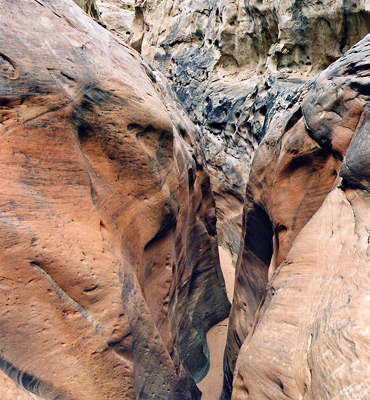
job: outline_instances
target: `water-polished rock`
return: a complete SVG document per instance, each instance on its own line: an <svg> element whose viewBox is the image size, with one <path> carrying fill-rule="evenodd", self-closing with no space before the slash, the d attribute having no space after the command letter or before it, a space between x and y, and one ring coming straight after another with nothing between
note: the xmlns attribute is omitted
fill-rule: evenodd
<svg viewBox="0 0 370 400"><path fill-rule="evenodd" d="M208 358L205 334L210 326L228 315L229 307L218 259L214 200L200 147L196 142L195 127L171 98L157 74L132 50L91 19L70 0L22 0L15 2L1 0L0 53L0 323L0 368L21 386L43 399L197 399L200 395L195 385L207 372Z"/></svg>
<svg viewBox="0 0 370 400"><path fill-rule="evenodd" d="M346 51L370 32L370 3L366 0L347 1L339 0L309 0L305 1L281 0L135 0L135 16L128 41L167 76L190 117L202 130L202 143L206 157L216 201L220 242L232 255L235 263L239 249L245 188L254 154L277 110L286 106L304 83L326 68ZM119 20L125 20L130 0L103 0L107 2L126 4ZM118 24L112 23L112 29Z"/></svg>

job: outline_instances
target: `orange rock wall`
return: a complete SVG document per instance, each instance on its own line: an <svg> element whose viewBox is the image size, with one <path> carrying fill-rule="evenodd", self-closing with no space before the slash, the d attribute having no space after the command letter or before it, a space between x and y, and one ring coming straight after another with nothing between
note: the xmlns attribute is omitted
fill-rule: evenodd
<svg viewBox="0 0 370 400"><path fill-rule="evenodd" d="M229 307L218 259L214 203L202 154L195 144L195 128L166 92L165 85L138 54L95 23L71 1L23 0L15 2L0 1L3 23L0 28L1 45L0 62L0 166L0 368L25 389L45 399L195 399L201 396L194 382L205 375L209 366L205 335L209 327L227 316Z"/></svg>

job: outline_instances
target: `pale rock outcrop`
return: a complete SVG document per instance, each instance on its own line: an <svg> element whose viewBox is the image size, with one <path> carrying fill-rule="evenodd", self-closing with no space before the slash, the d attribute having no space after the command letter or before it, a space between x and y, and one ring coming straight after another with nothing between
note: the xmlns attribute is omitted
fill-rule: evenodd
<svg viewBox="0 0 370 400"><path fill-rule="evenodd" d="M230 399L234 372L232 399L312 399L367 399L370 395L370 347L368 306L370 255L369 247L370 215L369 189L370 185L369 107L370 95L370 34L341 58L304 87L287 108L275 114L254 159L248 183L244 208L243 237L237 265L234 296L225 355L225 376L223 398Z"/></svg>
<svg viewBox="0 0 370 400"><path fill-rule="evenodd" d="M208 328L228 315L229 307L218 259L214 200L194 126L166 91L161 75L154 72L137 53L97 24L70 0L20 0L15 2L0 0L2 22L0 29L0 294L0 368L19 385L43 399L196 399L201 396L194 383L206 374L208 366L208 350L205 339Z"/></svg>
<svg viewBox="0 0 370 400"><path fill-rule="evenodd" d="M126 43L131 43L133 40L133 29L135 17L135 4L134 0L101 0L96 2L99 9L101 18L107 28L108 29L119 37Z"/></svg>

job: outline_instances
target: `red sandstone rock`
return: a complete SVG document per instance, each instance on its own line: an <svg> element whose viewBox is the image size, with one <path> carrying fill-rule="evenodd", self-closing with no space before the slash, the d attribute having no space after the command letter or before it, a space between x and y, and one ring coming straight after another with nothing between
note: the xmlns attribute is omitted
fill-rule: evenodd
<svg viewBox="0 0 370 400"><path fill-rule="evenodd" d="M228 316L228 304L218 258L214 203L202 155L195 144L194 127L166 92L160 80L138 54L95 23L69 0L22 0L15 2L1 1L0 106L0 367L20 385L44 399L197 399L200 395L194 383L205 375L208 365L205 335L210 326Z"/></svg>
<svg viewBox="0 0 370 400"><path fill-rule="evenodd" d="M370 175L369 116L368 112L370 76L370 35L366 38L304 88L300 97L273 119L266 136L255 156L247 188L247 199L244 207L243 244L239 254L225 359L225 378L223 398L230 398L232 375L237 357L232 399L331 399L367 399L370 395L370 354L368 298L369 290Z"/></svg>
<svg viewBox="0 0 370 400"><path fill-rule="evenodd" d="M191 119L202 128L202 141L217 207L219 243L231 253L235 263L240 243L245 186L249 173L251 160L275 113L292 97L299 87L340 57L351 47L370 32L370 4L368 0L209 0L205 1L145 0L136 0L134 9L132 0L105 0L96 2L102 12L102 18L107 27L118 34L139 51L168 78ZM105 14L109 3L112 11Z"/></svg>

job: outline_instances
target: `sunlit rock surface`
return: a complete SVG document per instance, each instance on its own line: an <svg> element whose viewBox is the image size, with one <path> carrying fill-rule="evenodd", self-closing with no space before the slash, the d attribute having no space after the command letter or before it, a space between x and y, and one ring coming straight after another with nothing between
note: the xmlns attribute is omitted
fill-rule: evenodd
<svg viewBox="0 0 370 400"><path fill-rule="evenodd" d="M229 313L218 262L214 199L217 203L219 242L236 258L242 236L226 354L223 399L369 399L369 226L369 147L368 143L369 51L368 38L320 75L315 77L370 31L369 3L365 1L217 1L75 0L85 13L68 0L0 1L2 23L0 31L0 180L0 368L31 394L23 393L6 378L2 381L10 396L52 399L198 399L200 394L195 385L208 370L207 329ZM197 129L172 98L161 75L124 43L138 51L166 76ZM108 29L97 26L87 15Z"/></svg>

